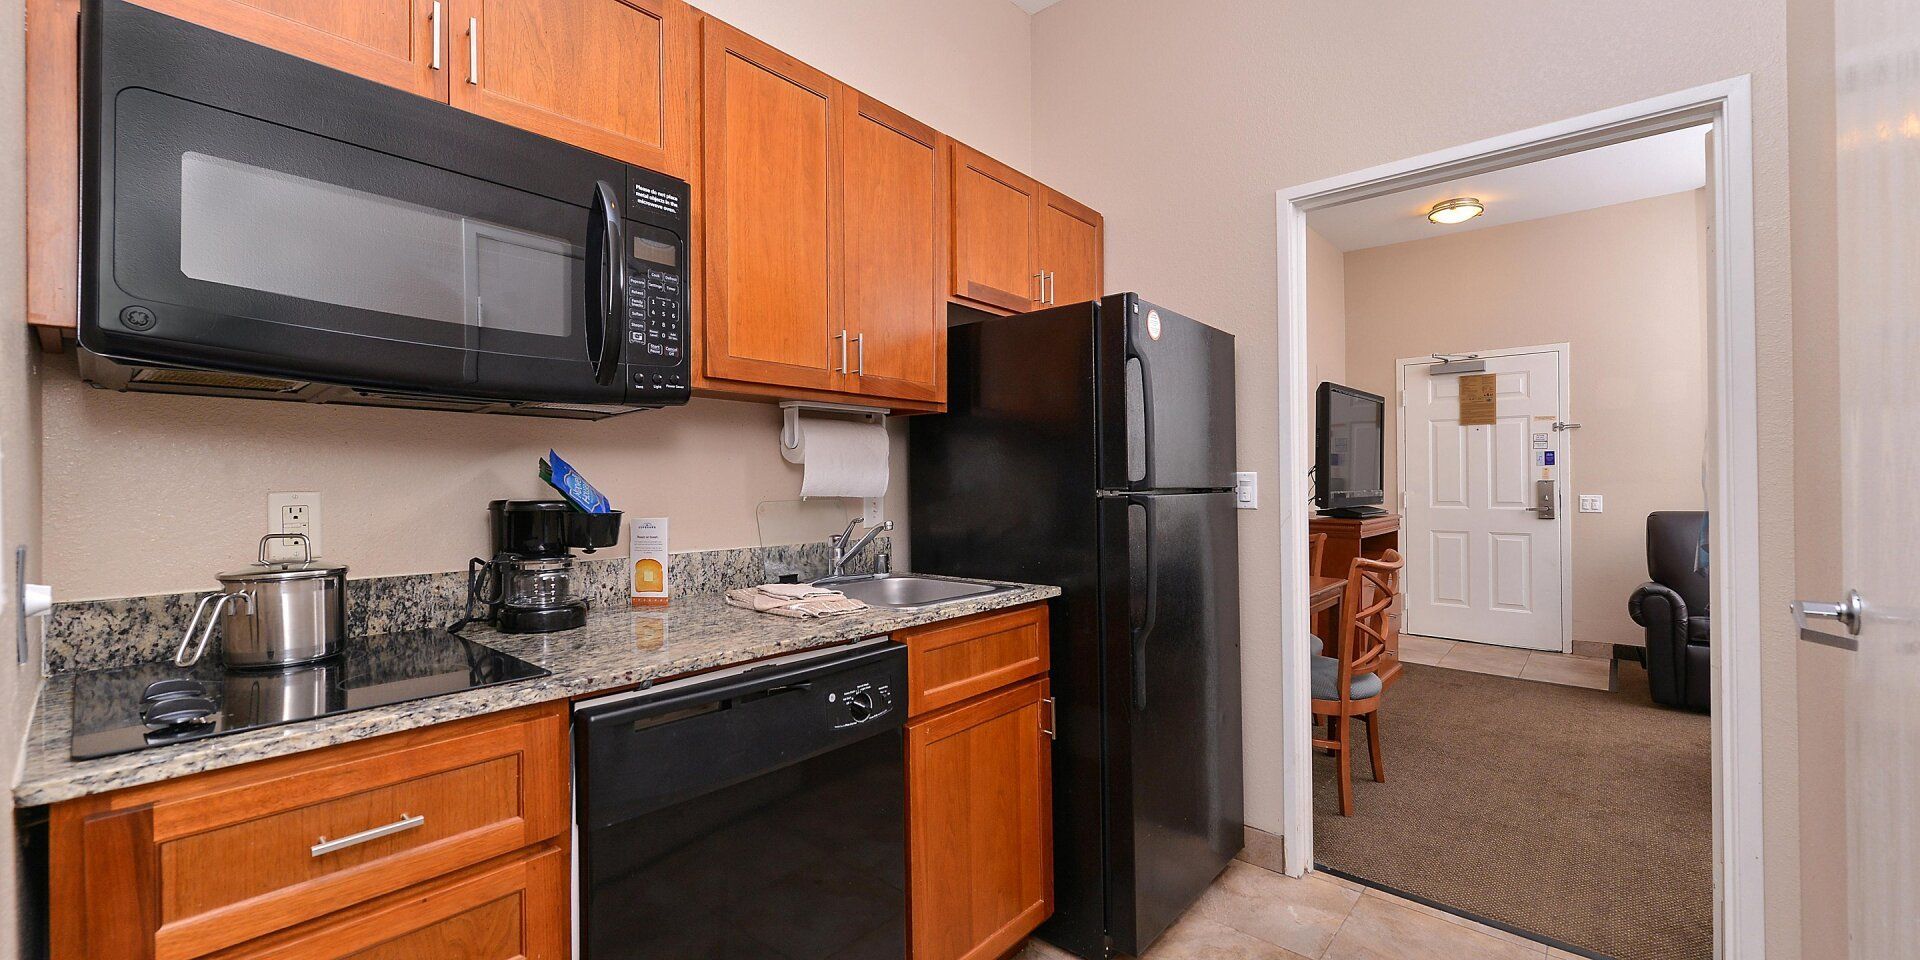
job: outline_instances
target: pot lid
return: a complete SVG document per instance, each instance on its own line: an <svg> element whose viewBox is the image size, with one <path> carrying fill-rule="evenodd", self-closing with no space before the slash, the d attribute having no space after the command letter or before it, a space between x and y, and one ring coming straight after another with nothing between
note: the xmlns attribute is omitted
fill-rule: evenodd
<svg viewBox="0 0 1920 960"><path fill-rule="evenodd" d="M337 576L343 578L348 568L342 564L330 564L317 560L312 556L310 541L304 534L270 534L260 539L257 562L248 568L217 574L216 578L224 583L285 581ZM291 542L300 547L301 559L294 561L268 561L267 544L276 540Z"/></svg>
<svg viewBox="0 0 1920 960"><path fill-rule="evenodd" d="M283 581L336 576L344 577L348 567L342 564L330 564L315 559L303 562L278 562L252 565L246 568L218 574L216 578L223 582L260 582Z"/></svg>

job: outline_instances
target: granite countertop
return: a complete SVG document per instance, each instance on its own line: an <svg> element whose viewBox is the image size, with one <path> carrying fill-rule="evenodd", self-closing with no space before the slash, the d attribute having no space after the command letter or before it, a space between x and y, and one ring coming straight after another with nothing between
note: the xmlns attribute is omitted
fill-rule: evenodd
<svg viewBox="0 0 1920 960"><path fill-rule="evenodd" d="M1058 597L1057 587L1003 583L1015 589L916 612L876 608L839 617L805 620L759 614L726 605L718 595L675 600L669 607L599 610L579 629L539 635L511 635L474 625L462 635L551 671L550 676L79 762L69 757L73 676L56 674L44 683L28 734L21 779L13 792L16 807L41 805L504 710L612 690L645 682L884 634L900 629Z"/></svg>

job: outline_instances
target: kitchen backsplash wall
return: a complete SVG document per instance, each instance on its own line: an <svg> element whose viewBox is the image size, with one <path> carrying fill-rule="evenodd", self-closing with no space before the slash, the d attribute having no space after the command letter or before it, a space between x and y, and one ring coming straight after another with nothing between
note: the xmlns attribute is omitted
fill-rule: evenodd
<svg viewBox="0 0 1920 960"><path fill-rule="evenodd" d="M46 669L48 673L107 668L171 658L205 590L113 599L56 603L46 636ZM357 636L443 625L460 618L465 608L466 571L457 571L348 580L348 636ZM674 553L668 559L668 579L675 601L710 598L733 588L773 581L789 573L809 580L829 573L830 547L823 542L793 545ZM595 610L628 608L631 569L624 556L603 552L595 557L580 557L576 564L585 581L584 596ZM882 537L845 567L850 573L872 573L878 553L894 548L890 538Z"/></svg>
<svg viewBox="0 0 1920 960"><path fill-rule="evenodd" d="M780 416L775 405L696 399L690 405L592 422L109 392L82 383L70 355L48 358L43 368L45 529L45 575L60 602L213 590L215 574L250 564L267 523L268 493L312 490L320 493L322 552L358 579L450 571L489 551L486 504L492 499L553 497L536 475L536 462L551 446L584 472L628 516L670 517L671 550L687 552L762 545L757 505L797 499L802 469L783 460L778 451ZM893 470L885 511L903 533L906 526L905 425L894 425ZM599 556L626 556L624 539Z"/></svg>

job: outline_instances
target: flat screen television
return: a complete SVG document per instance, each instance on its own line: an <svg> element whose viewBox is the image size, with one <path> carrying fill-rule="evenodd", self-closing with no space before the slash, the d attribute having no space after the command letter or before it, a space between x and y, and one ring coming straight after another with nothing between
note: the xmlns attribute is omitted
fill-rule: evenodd
<svg viewBox="0 0 1920 960"><path fill-rule="evenodd" d="M1385 513L1378 505L1384 502L1383 455L1384 437L1384 398L1358 389L1322 381L1317 392L1316 478L1315 501L1323 514L1356 518Z"/></svg>

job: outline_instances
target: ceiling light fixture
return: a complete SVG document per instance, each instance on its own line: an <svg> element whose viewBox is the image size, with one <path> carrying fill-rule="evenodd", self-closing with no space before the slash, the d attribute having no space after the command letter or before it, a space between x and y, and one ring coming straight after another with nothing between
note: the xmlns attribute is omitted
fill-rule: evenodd
<svg viewBox="0 0 1920 960"><path fill-rule="evenodd" d="M1435 204L1426 216L1429 221L1436 224L1451 225L1462 223L1481 215L1485 209L1484 204L1476 198L1464 197L1446 200Z"/></svg>

